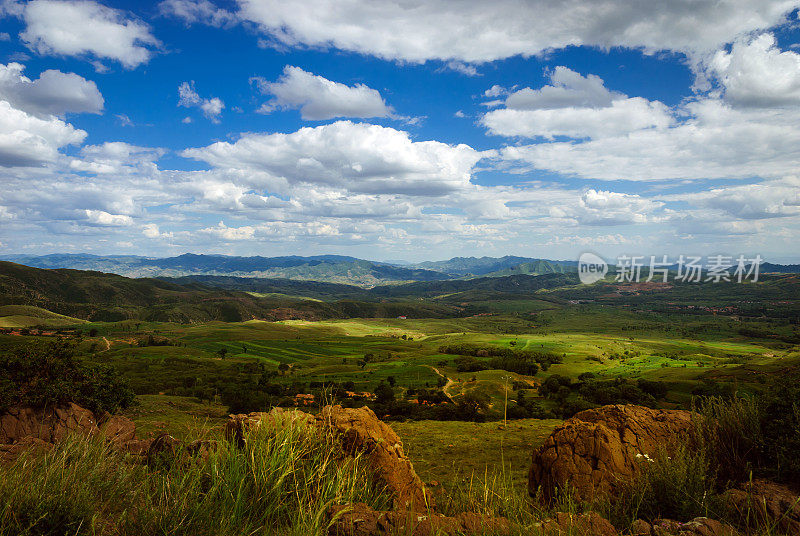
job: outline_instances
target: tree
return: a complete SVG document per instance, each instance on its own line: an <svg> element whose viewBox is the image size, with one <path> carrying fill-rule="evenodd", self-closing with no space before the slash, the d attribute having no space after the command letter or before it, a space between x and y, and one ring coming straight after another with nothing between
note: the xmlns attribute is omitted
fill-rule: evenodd
<svg viewBox="0 0 800 536"><path fill-rule="evenodd" d="M285 374L288 370L289 372L290 367L287 363L280 363L278 366L278 370L281 374Z"/></svg>
<svg viewBox="0 0 800 536"><path fill-rule="evenodd" d="M394 376L388 376L387 379L387 381L391 387L394 387L396 384L396 380Z"/></svg>
<svg viewBox="0 0 800 536"><path fill-rule="evenodd" d="M218 350L217 353L220 357L221 359L225 359L226 356L228 352L228 349L224 347Z"/></svg>
<svg viewBox="0 0 800 536"><path fill-rule="evenodd" d="M380 383L375 389L376 401L381 404L384 404L395 401L395 396L394 391L391 386L384 383Z"/></svg>
<svg viewBox="0 0 800 536"><path fill-rule="evenodd" d="M91 328L89 332L89 336L92 337L96 337L98 333L98 330L95 328Z"/></svg>

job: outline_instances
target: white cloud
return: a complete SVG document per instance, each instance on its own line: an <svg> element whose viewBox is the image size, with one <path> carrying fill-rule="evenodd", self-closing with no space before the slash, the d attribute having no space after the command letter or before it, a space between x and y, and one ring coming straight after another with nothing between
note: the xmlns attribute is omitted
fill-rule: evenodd
<svg viewBox="0 0 800 536"><path fill-rule="evenodd" d="M159 5L159 10L163 15L175 17L184 20L186 24L200 23L216 27L228 27L238 21L236 15L226 10L220 8L208 0L164 0Z"/></svg>
<svg viewBox="0 0 800 536"><path fill-rule="evenodd" d="M556 136L565 136L573 138L616 136L643 129L668 127L672 122L668 108L660 102L652 102L639 97L629 98L618 92L608 90L601 79L594 75L585 76L560 65L550 73L551 84L538 89L525 88L508 95L505 101L505 108L490 111L481 118L481 122L493 134L507 136L540 137L551 139ZM502 94L502 88L495 86L485 93L490 96Z"/></svg>
<svg viewBox="0 0 800 536"><path fill-rule="evenodd" d="M714 212L707 217L721 219L754 220L780 218L800 215L800 180L796 177L785 178L757 183L714 188L704 191L687 194L676 194L663 197L667 200L684 202L700 209Z"/></svg>
<svg viewBox="0 0 800 536"><path fill-rule="evenodd" d="M736 105L749 106L779 106L800 104L800 54L790 51L782 52L776 45L776 38L770 34L763 34L749 40L741 39L736 41L729 52L722 50L717 52L707 64L708 74L717 79L723 88L725 99Z"/></svg>
<svg viewBox="0 0 800 536"><path fill-rule="evenodd" d="M215 123L219 123L220 119L219 117L225 106L222 100L217 97L213 97L208 99L201 98L194 88L194 81L190 82L184 82L178 87L179 97L178 106L189 107L198 107L208 119Z"/></svg>
<svg viewBox="0 0 800 536"><path fill-rule="evenodd" d="M348 86L305 71L298 67L286 66L281 77L275 82L269 82L261 78L253 78L262 93L273 96L272 100L261 107L260 112L268 113L275 109L300 109L303 120L323 120L344 117L366 118L375 117L390 117L393 111L386 104L378 91L363 84Z"/></svg>
<svg viewBox="0 0 800 536"><path fill-rule="evenodd" d="M495 84L484 92L483 94L485 97L494 98L502 96L508 95L509 90L499 85Z"/></svg>
<svg viewBox="0 0 800 536"><path fill-rule="evenodd" d="M344 3L333 0L310 0L300 3L275 0L238 0L241 18L255 23L275 41L286 46L328 46L389 59L420 62L432 59L461 61L469 63L486 62L518 55L532 55L571 45L583 45L607 48L616 46L642 48L648 51L671 50L693 53L713 50L743 34L772 27L784 21L787 14L799 4L797 0L778 0L767 2L752 0L703 0L672 2L642 2L638 0L566 0L558 2L547 0L499 0L492 2L469 0L458 2L439 0L412 3L383 0Z"/></svg>
<svg viewBox="0 0 800 536"><path fill-rule="evenodd" d="M481 74L474 65L473 65L459 61L451 60L445 64L446 69L468 76L472 77L481 76Z"/></svg>
<svg viewBox="0 0 800 536"><path fill-rule="evenodd" d="M619 92L607 90L601 77L591 74L584 76L564 66L558 66L548 74L551 84L536 90L525 88L508 95L505 102L507 108L517 110L541 110L565 108L571 107L578 108L597 108L608 107L616 100L624 99L625 95ZM485 96L492 97L504 95L503 88L494 86L485 92Z"/></svg>
<svg viewBox="0 0 800 536"><path fill-rule="evenodd" d="M152 48L160 45L159 41L151 34L148 26L141 22L128 18L124 12L104 6L92 1L33 0L26 4L22 15L27 27L19 36L31 48L41 54L53 54L71 56L91 55L120 62L125 67L130 69L148 61L153 53Z"/></svg>
<svg viewBox="0 0 800 536"><path fill-rule="evenodd" d="M154 163L166 152L162 149L155 149L136 146L122 142L107 142L100 145L85 146L81 151L82 159L73 159L70 163L70 169L77 171L82 171L98 175L121 174L136 174L149 175L157 173L157 167Z"/></svg>
<svg viewBox="0 0 800 536"><path fill-rule="evenodd" d="M639 97L612 101L610 106L599 108L582 108L574 107L558 109L528 110L500 109L489 112L481 118L481 123L489 129L490 133L503 136L542 137L550 139L556 136L564 136L572 138L617 136L644 129L668 127L673 121L667 107L659 102L652 102Z"/></svg>
<svg viewBox="0 0 800 536"><path fill-rule="evenodd" d="M504 159L563 174L592 179L619 180L713 179L724 178L777 178L793 174L800 168L800 110L736 109L718 99L704 99L688 104L685 109L686 119L672 127L641 130L613 136L601 136L585 142L558 142L506 148L501 151Z"/></svg>
<svg viewBox="0 0 800 536"><path fill-rule="evenodd" d="M434 141L412 142L407 132L381 126L340 121L332 124L311 128L303 128L291 134L245 134L236 143L218 142L204 148L185 150L183 156L208 162L216 168L259 171L286 180L290 183L308 183L347 188L350 192L365 193L402 193L435 195L467 187L473 168L483 155L467 145L450 145Z"/></svg>
<svg viewBox="0 0 800 536"><path fill-rule="evenodd" d="M58 149L67 145L80 144L86 136L86 132L75 128L71 125L55 117L39 118L17 109L12 106L6 101L0 100L0 167L17 167L36 166L55 161L58 156Z"/></svg>
<svg viewBox="0 0 800 536"><path fill-rule="evenodd" d="M87 220L92 224L103 226L127 226L132 224L133 222L132 218L126 215L111 214L107 212L99 210L93 210L87 209L85 212Z"/></svg>
<svg viewBox="0 0 800 536"><path fill-rule="evenodd" d="M56 70L45 70L37 80L32 80L22 74L25 67L17 62L6 65L0 64L0 99L6 100L15 107L34 114L59 115L84 112L101 113L104 105L104 100L95 83L73 73L66 73Z"/></svg>
<svg viewBox="0 0 800 536"><path fill-rule="evenodd" d="M253 238L256 229L253 226L231 227L226 226L223 221L220 221L218 225L215 227L204 228L199 232L208 234L226 240L249 240Z"/></svg>

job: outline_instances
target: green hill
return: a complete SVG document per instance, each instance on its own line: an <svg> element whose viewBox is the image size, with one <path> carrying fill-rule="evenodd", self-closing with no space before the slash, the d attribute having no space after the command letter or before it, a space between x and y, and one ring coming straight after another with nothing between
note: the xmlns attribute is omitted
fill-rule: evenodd
<svg viewBox="0 0 800 536"><path fill-rule="evenodd" d="M54 313L45 309L33 306L17 305L0 306L0 327L5 328L50 327L56 328L60 327L73 326L85 322L84 320Z"/></svg>

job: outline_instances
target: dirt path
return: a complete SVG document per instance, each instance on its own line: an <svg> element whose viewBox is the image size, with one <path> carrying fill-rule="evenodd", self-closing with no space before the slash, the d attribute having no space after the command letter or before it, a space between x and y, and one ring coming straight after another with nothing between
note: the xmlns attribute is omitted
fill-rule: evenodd
<svg viewBox="0 0 800 536"><path fill-rule="evenodd" d="M454 402L453 396L448 393L448 388L456 383L452 379L441 373L439 369L435 367L428 365L435 373L441 377L446 379L446 384L442 388L443 392L450 400Z"/></svg>
<svg viewBox="0 0 800 536"><path fill-rule="evenodd" d="M102 338L106 345L106 350L104 351L107 351L111 349L111 344L109 340L105 337L102 337Z"/></svg>

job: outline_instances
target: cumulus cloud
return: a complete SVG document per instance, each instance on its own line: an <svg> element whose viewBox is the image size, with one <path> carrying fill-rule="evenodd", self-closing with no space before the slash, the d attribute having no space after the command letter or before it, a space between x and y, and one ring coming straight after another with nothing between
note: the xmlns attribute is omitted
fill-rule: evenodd
<svg viewBox="0 0 800 536"><path fill-rule="evenodd" d="M558 135L572 138L618 136L643 129L664 128L673 122L672 118L667 107L659 102L652 102L639 97L612 101L610 106L599 108L584 108L574 107L558 109L528 110L502 109L490 111L481 118L481 122L492 134L505 136L540 137L551 139Z"/></svg>
<svg viewBox="0 0 800 536"><path fill-rule="evenodd" d="M386 104L378 91L363 84L351 86L329 80L321 76L310 73L298 67L286 66L281 77L275 82L270 82L262 78L253 79L262 93L274 96L271 100L260 108L261 113L268 113L276 109L300 109L303 120L323 120L341 117L367 118L374 117L391 117L392 109Z"/></svg>
<svg viewBox="0 0 800 536"><path fill-rule="evenodd" d="M58 156L58 149L67 145L80 144L88 134L84 131L77 129L61 120L53 117L41 118L36 117L14 107L6 101L0 101L0 167L19 167L36 166L55 161Z"/></svg>
<svg viewBox="0 0 800 536"><path fill-rule="evenodd" d="M181 19L187 24L192 24L199 23L217 27L227 27L237 22L237 18L235 14L231 12L220 8L208 0L164 0L159 5L159 9L162 15L169 16Z"/></svg>
<svg viewBox="0 0 800 536"><path fill-rule="evenodd" d="M96 57L118 61L126 68L134 68L148 61L160 43L151 33L147 25L128 17L123 11L113 9L92 1L33 0L26 4L22 13L26 28L19 36L32 49L41 54L51 54L71 56L92 55Z"/></svg>
<svg viewBox="0 0 800 536"><path fill-rule="evenodd" d="M207 98L201 98L194 88L194 81L189 82L184 82L178 87L179 99L178 106L182 106L188 108L195 107L199 108L208 119L215 123L219 123L221 113L225 106L223 101L217 97Z"/></svg>
<svg viewBox="0 0 800 536"><path fill-rule="evenodd" d="M724 92L724 98L735 105L764 107L794 105L800 104L800 54L792 51L781 51L776 45L776 38L771 34L763 34L750 39L739 39L732 45L730 52L721 49L712 57L707 67L708 74L718 80Z"/></svg>
<svg viewBox="0 0 800 536"><path fill-rule="evenodd" d="M130 225L134 222L131 217L126 215L111 214L101 210L94 210L86 209L85 212L87 221L94 225L107 226L126 226Z"/></svg>
<svg viewBox="0 0 800 536"><path fill-rule="evenodd" d="M540 137L551 139L556 136L565 136L573 138L616 136L647 128L662 128L672 124L672 119L667 107L658 101L653 102L639 97L629 98L618 92L607 90L602 79L594 75L585 76L560 65L550 73L551 84L538 89L524 88L508 95L505 101L505 108L490 111L481 118L481 122L493 134L507 136ZM502 88L494 86L485 93L489 96L502 95Z"/></svg>
<svg viewBox="0 0 800 536"><path fill-rule="evenodd" d="M381 126L340 121L332 124L311 128L304 128L289 134L246 134L234 143L218 142L205 148L189 149L183 152L183 156L205 161L217 168L260 171L293 183L309 183L340 187L356 193L400 193L436 195L462 188L469 184L473 167L484 155L466 145L450 145L434 141L412 142L407 132Z"/></svg>
<svg viewBox="0 0 800 536"><path fill-rule="evenodd" d="M37 80L32 80L22 74L25 68L22 64L12 62L7 65L0 64L0 99L8 101L12 106L33 114L60 115L67 113L102 113L104 100L95 83L73 73L66 73L56 70L45 70Z"/></svg>
<svg viewBox="0 0 800 536"><path fill-rule="evenodd" d="M504 159L563 174L592 179L615 180L717 179L722 178L777 178L794 174L800 165L800 110L737 109L718 99L702 99L686 105L684 120L668 128L646 129L613 136L602 136L583 142L557 142L504 148L501 155Z"/></svg>
<svg viewBox="0 0 800 536"><path fill-rule="evenodd" d="M778 0L771 2L748 0L698 0L690 2L643 2L636 0L569 0L558 2L546 0L499 0L490 3L482 0L466 0L456 3L445 0L434 0L411 4L389 0L344 3L333 0L309 0L300 4L275 0L238 0L240 8L239 17L255 23L276 42L286 46L328 46L389 59L416 62L431 60L457 60L469 63L487 62L518 55L533 55L572 45L643 48L648 51L671 50L693 54L716 49L740 35L774 26L784 21L788 13L798 6L797 0Z"/></svg>
<svg viewBox="0 0 800 536"><path fill-rule="evenodd" d="M158 148L151 148L141 147L122 142L106 142L100 145L85 146L81 150L82 159L72 159L70 165L71 170L87 172L98 175L123 174L138 174L148 175L155 174L158 170L155 162L164 155L165 150Z"/></svg>
<svg viewBox="0 0 800 536"><path fill-rule="evenodd" d="M616 100L625 99L624 94L606 88L603 80L598 76L591 74L584 76L564 66L557 66L548 74L551 84L538 89L525 88L508 95L505 102L507 108L517 110L538 110L555 109L571 107L590 108L608 107ZM503 87L494 86L485 92L485 96L494 97L504 95Z"/></svg>

